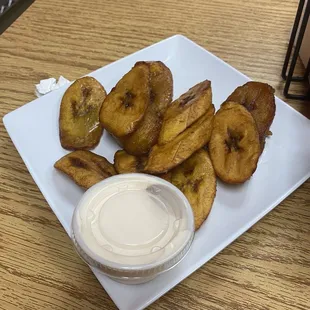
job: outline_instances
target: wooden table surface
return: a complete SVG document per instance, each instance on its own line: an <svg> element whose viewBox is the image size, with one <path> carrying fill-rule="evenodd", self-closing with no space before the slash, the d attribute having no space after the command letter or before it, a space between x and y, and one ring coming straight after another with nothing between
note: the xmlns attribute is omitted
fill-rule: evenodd
<svg viewBox="0 0 310 310"><path fill-rule="evenodd" d="M62 75L71 80L76 78L174 34L182 33L252 78L270 83L276 90L276 94L281 98L284 83L279 77L298 1L262 0L217 0L213 1L147 0L128 1L124 0L89 1L37 0L0 38L0 106L1 118L7 113L34 99L34 85L41 79ZM0 144L0 309L116 309L114 304L88 268L74 252L69 238L41 194L12 143L1 121ZM259 309L263 310L310 309L310 184L309 180L240 238L184 281L149 307L149 309L208 309ZM304 115L310 117L310 104L293 101L287 101Z"/></svg>

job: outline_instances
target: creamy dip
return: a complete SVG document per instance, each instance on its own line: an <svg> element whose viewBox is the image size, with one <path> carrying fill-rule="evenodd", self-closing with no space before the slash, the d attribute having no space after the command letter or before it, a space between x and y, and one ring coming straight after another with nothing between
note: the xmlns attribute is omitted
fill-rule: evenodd
<svg viewBox="0 0 310 310"><path fill-rule="evenodd" d="M181 192L169 183L158 178L143 174L126 174L112 177L96 185L86 192L76 209L73 217L72 226L74 238L81 251L95 262L114 268L120 268L124 266L135 267L152 266L167 262L182 252L191 241L193 234L193 215L187 200Z"/></svg>

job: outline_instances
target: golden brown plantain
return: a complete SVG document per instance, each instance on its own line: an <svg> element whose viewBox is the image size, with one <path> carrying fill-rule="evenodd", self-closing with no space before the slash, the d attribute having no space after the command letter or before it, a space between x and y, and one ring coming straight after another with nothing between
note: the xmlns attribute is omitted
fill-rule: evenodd
<svg viewBox="0 0 310 310"><path fill-rule="evenodd" d="M67 175L78 185L86 189L103 180L111 176L117 174L112 164L105 158L89 151L82 150L78 150L73 152L66 155L60 159L55 163L54 167Z"/></svg>
<svg viewBox="0 0 310 310"><path fill-rule="evenodd" d="M251 81L239 87L228 97L227 101L232 101L237 102L241 104L250 112L253 117L255 121L257 126L261 144L262 150L265 143L265 139L269 134L269 129L273 121L275 114L276 107L275 104L274 89L269 85L265 83Z"/></svg>
<svg viewBox="0 0 310 310"><path fill-rule="evenodd" d="M117 173L121 174L126 173L137 173L142 172L144 171L144 167L146 163L146 157L139 157L128 154L125 150L120 150L115 153L114 158L114 167L117 172Z"/></svg>
<svg viewBox="0 0 310 310"><path fill-rule="evenodd" d="M149 65L143 62L139 62L126 74L121 79L108 95L104 101L100 113L100 120L104 128L113 135L117 137L123 137L135 131L142 120L144 116L150 100L150 72Z"/></svg>
<svg viewBox="0 0 310 310"><path fill-rule="evenodd" d="M173 184L181 190L187 198L191 205L194 214L195 224L195 230L199 229L202 224L208 216L213 204L216 192L216 175L210 158L206 150L199 150L181 164L171 171L171 183Z"/></svg>
<svg viewBox="0 0 310 310"><path fill-rule="evenodd" d="M225 182L230 183L242 183L249 179L256 170L258 160L261 152L260 145L259 136L256 124L252 116L244 106L234 102L226 102L217 112L214 118L214 123L211 138L208 146L212 162L216 173L219 178Z"/></svg>
<svg viewBox="0 0 310 310"><path fill-rule="evenodd" d="M142 155L148 153L153 145L157 143L158 138L162 123L163 114L170 103L171 103L173 91L173 83L171 71L160 61L155 61L153 62L147 62L150 68L150 103L146 111L143 119L136 130L128 136L119 139L120 143L127 152L134 155Z"/></svg>
<svg viewBox="0 0 310 310"><path fill-rule="evenodd" d="M59 127L60 133L60 139L62 147L66 149L90 149L94 147L98 144L102 134L103 129L99 121L99 113L102 103L106 96L105 88L95 79L91 77L84 77L75 81L65 92L60 105Z"/></svg>
<svg viewBox="0 0 310 310"><path fill-rule="evenodd" d="M182 95L169 106L165 113L163 122L158 141L158 144L164 144L172 140L190 126L209 110L212 105L212 98L211 81L206 80L191 88L185 93Z"/></svg>
<svg viewBox="0 0 310 310"><path fill-rule="evenodd" d="M139 157L132 155L128 154L125 150L120 150L115 153L114 158L114 167L117 173L121 174L128 173L144 173L144 169L147 159L145 156ZM171 182L171 172L168 172L163 174L157 175L157 176L169 182Z"/></svg>
<svg viewBox="0 0 310 310"><path fill-rule="evenodd" d="M210 139L212 129L214 112L214 108L213 104L205 115L204 115L188 128L173 140L163 145L156 145L151 149L145 169L146 172L157 174L163 173L168 171L180 164L198 150L208 143Z"/></svg>
<svg viewBox="0 0 310 310"><path fill-rule="evenodd" d="M171 183L172 174L169 170L168 172L158 175L157 176Z"/></svg>

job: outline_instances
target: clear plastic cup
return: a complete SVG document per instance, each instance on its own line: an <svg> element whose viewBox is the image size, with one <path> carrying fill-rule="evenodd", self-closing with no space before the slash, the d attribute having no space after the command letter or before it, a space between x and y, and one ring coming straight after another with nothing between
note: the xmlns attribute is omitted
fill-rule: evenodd
<svg viewBox="0 0 310 310"><path fill-rule="evenodd" d="M149 281L161 273L170 269L180 262L190 249L194 234L194 219L191 207L188 201L181 191L168 182L158 177L144 174L136 174L132 173L113 176L95 185L86 191L74 212L72 222L72 239L77 251L84 261L116 281L129 284L136 284Z"/></svg>

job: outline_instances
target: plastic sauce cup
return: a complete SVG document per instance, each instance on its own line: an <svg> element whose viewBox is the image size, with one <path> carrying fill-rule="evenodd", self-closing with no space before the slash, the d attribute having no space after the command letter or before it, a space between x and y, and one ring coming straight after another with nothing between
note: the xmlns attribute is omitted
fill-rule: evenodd
<svg viewBox="0 0 310 310"><path fill-rule="evenodd" d="M168 182L158 177L144 174L137 174L133 173L113 176L95 185L86 191L74 212L72 222L72 239L77 251L84 261L116 281L129 284L136 284L145 282L170 269L180 262L190 249L194 234L194 219L191 207L188 201L181 191Z"/></svg>

